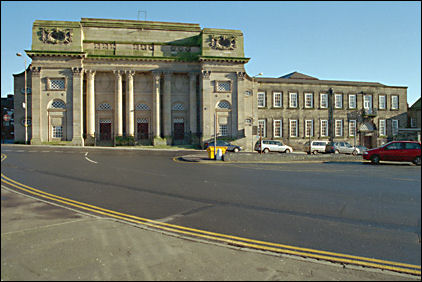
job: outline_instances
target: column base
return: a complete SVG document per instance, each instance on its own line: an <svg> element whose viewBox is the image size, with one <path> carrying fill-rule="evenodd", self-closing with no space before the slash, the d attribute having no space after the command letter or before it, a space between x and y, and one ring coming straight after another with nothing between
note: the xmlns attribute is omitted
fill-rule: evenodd
<svg viewBox="0 0 422 282"><path fill-rule="evenodd" d="M200 145L200 139L197 135L196 133L192 133L191 136L190 144L191 143L193 145Z"/></svg>
<svg viewBox="0 0 422 282"><path fill-rule="evenodd" d="M84 139L81 137L74 137L72 140L71 144L75 146L84 146Z"/></svg>
<svg viewBox="0 0 422 282"><path fill-rule="evenodd" d="M88 135L85 140L84 143L85 146L94 146L95 144L95 140L94 136L92 136Z"/></svg>
<svg viewBox="0 0 422 282"><path fill-rule="evenodd" d="M33 145L41 145L42 143L40 138L33 138L30 140L30 144Z"/></svg>
<svg viewBox="0 0 422 282"><path fill-rule="evenodd" d="M166 138L156 137L154 137L152 144L153 142L153 146L163 145L167 145L167 141Z"/></svg>

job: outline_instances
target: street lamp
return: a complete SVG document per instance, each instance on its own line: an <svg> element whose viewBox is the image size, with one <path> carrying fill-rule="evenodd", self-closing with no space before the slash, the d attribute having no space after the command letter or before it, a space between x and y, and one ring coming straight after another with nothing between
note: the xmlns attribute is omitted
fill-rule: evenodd
<svg viewBox="0 0 422 282"><path fill-rule="evenodd" d="M20 53L16 53L17 56L22 57L24 58L25 66L24 70L25 74L24 90L25 102L24 101L25 109L24 125L25 129L25 144L27 144L28 137L27 128L28 127L27 120L27 106L28 108L27 99L27 80L26 63L26 57L25 57Z"/></svg>
<svg viewBox="0 0 422 282"><path fill-rule="evenodd" d="M261 132L261 128L259 124L259 120L258 122L258 129L260 145L260 154L262 154L262 141ZM255 78L258 76L260 76L264 74L261 72L259 73L258 74L253 76L252 79L252 96L254 92L254 86ZM252 145L252 151L254 148L254 142Z"/></svg>

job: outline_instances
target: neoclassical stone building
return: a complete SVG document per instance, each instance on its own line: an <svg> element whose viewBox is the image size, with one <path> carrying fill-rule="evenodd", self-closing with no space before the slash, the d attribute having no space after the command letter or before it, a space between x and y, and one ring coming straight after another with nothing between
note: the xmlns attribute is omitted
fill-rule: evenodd
<svg viewBox="0 0 422 282"><path fill-rule="evenodd" d="M61 140L76 145L87 145L112 143L119 138L132 137L138 144L201 144L213 138L215 129L219 137L230 140L251 151L260 134L265 138L282 140L298 149L308 138L344 140L373 147L394 137L398 127L406 123L407 99L407 87L386 85L370 82L354 82L321 80L295 72L278 78L251 77L245 71L244 65L250 60L244 54L243 33L237 30L202 28L195 24L82 18L80 22L56 21L35 21L33 25L32 48L25 53L33 60L28 70L28 108L29 138L32 145ZM24 87L24 73L15 75L15 141L24 141L24 111L22 107Z"/></svg>

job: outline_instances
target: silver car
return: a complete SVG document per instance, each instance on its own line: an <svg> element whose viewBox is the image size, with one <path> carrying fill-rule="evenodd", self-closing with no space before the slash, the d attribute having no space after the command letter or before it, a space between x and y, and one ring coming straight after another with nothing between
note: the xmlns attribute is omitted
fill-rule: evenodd
<svg viewBox="0 0 422 282"><path fill-rule="evenodd" d="M336 154L340 153L347 154L351 154L356 155L359 153L359 149L353 146L347 142L343 142L343 141L341 142L334 142L335 152Z"/></svg>
<svg viewBox="0 0 422 282"><path fill-rule="evenodd" d="M263 153L274 152L281 152L288 153L293 152L293 148L287 145L284 145L281 141L273 140L262 140L262 151ZM260 141L256 141L258 142L255 145L255 151L260 151Z"/></svg>

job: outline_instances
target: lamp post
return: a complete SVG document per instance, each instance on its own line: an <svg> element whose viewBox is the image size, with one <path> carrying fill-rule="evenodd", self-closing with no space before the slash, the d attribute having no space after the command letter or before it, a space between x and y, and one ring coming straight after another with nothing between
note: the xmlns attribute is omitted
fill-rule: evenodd
<svg viewBox="0 0 422 282"><path fill-rule="evenodd" d="M259 136L260 146L260 154L262 154L262 144L261 129L259 123L258 124L258 131L260 138ZM261 72L257 74L252 77L252 96L254 93L254 86L255 78L258 76L260 76L264 74ZM252 145L252 150L254 150L254 142Z"/></svg>
<svg viewBox="0 0 422 282"><path fill-rule="evenodd" d="M25 144L27 144L28 137L27 128L28 127L27 120L27 106L28 108L27 99L27 80L26 63L26 57L25 57L20 53L15 54L20 57L23 57L24 59L25 66L24 70L25 76L24 89L25 103L24 101L25 108L24 106L25 110L24 124L25 130Z"/></svg>

